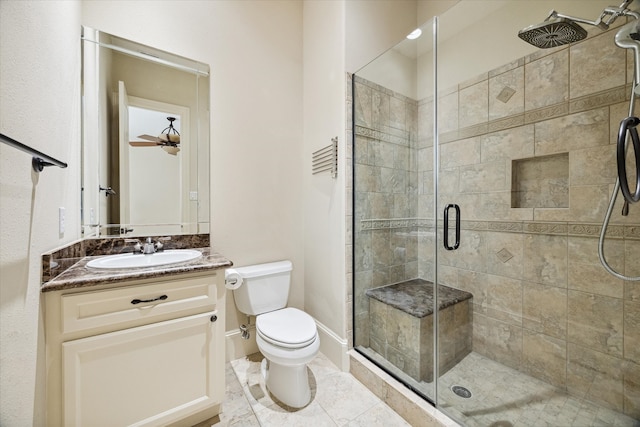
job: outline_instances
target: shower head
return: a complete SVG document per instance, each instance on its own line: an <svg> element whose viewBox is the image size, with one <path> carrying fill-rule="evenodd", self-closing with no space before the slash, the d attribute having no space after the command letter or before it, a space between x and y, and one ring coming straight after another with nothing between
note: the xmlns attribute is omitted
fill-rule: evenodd
<svg viewBox="0 0 640 427"><path fill-rule="evenodd" d="M582 40L587 37L587 31L575 22L565 18L557 18L552 20L548 20L540 24L530 26L518 32L518 37L527 42L539 48L551 48Z"/></svg>

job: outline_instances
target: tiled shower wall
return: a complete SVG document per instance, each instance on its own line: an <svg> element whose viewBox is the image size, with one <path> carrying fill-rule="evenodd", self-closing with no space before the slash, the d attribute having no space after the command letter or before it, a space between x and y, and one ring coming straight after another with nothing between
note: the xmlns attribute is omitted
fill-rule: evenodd
<svg viewBox="0 0 640 427"><path fill-rule="evenodd" d="M632 77L632 57L613 43L614 32L594 33L585 41L566 47L543 51L491 71L439 93L438 116L440 148L439 206L457 202L462 210L462 234L460 250L439 252L439 282L474 294L474 351L612 409L640 418L640 283L618 280L601 268L597 254L598 236L616 176L615 145L618 124L628 113L629 83ZM356 345L368 345L368 306L364 290L414 277L433 278L433 179L432 102L411 100L355 76L355 176L354 238ZM627 275L640 276L640 206L631 206L629 217L622 217L617 202L604 250L613 268ZM513 190L529 192L528 203L514 202Z"/></svg>
<svg viewBox="0 0 640 427"><path fill-rule="evenodd" d="M354 235L355 287L356 345L369 346L369 301L365 293L368 289L419 277L418 264L418 183L416 140L417 133L418 102L355 76L355 143L353 153L356 178L354 208L355 226Z"/></svg>

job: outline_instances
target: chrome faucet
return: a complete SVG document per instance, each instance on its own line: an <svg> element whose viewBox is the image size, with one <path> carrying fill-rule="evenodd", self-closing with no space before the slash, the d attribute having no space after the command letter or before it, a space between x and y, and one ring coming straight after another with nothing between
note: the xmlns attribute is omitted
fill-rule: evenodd
<svg viewBox="0 0 640 427"><path fill-rule="evenodd" d="M158 241L154 243L151 237L147 237L144 243L137 239L125 239L125 243L135 243L133 250L134 253L151 254L164 250L164 245L161 241L171 240L171 237L158 238Z"/></svg>
<svg viewBox="0 0 640 427"><path fill-rule="evenodd" d="M153 242L151 237L148 237L142 248L142 253L145 254L152 254L156 252L156 246Z"/></svg>

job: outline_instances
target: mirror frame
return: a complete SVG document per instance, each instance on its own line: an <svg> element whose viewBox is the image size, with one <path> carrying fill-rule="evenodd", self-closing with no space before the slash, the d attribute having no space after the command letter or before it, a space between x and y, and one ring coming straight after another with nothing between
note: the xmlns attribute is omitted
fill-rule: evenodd
<svg viewBox="0 0 640 427"><path fill-rule="evenodd" d="M183 57L91 28L83 26L81 39L82 49L82 116L81 229L83 237L141 237L153 235L187 235L209 233L210 225L210 77L208 64ZM184 125L190 128L188 170L183 170L182 178L187 176L188 185L183 187L181 198L184 203L189 203L189 218L182 217L181 223L143 223L131 224L109 221L110 216L119 218L119 203L111 203L118 194L110 195L104 189L111 186L108 181L119 181L119 156L113 147L118 143L117 103L111 89L113 77L107 78L110 68L107 60L102 60L103 55L114 55L125 54L129 59L147 67L160 67L163 72L184 72L195 77L193 105L190 115L190 123ZM164 82L155 83L161 93ZM145 72L144 79L149 79L150 74ZM127 194L129 189L123 189L123 193ZM161 203L176 203L168 200Z"/></svg>

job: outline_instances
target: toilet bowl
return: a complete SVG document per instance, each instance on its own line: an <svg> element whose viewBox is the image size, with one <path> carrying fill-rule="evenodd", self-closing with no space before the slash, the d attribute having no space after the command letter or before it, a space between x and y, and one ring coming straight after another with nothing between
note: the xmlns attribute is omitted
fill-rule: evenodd
<svg viewBox="0 0 640 427"><path fill-rule="evenodd" d="M260 315L256 319L257 342L258 348L267 362L263 369L267 389L279 400L286 405L296 408L305 407L311 399L311 393L306 365L319 353L320 342L315 323L309 315L295 308L286 308Z"/></svg>
<svg viewBox="0 0 640 427"><path fill-rule="evenodd" d="M286 306L289 291L292 266L290 261L275 262L226 270L225 277L229 281L233 280L233 294L237 309L248 315L256 315L256 340L258 348L265 358L262 369L267 389L273 396L286 405L296 408L304 407L310 402L311 394L306 365L319 353L320 341L314 319L302 310Z"/></svg>

